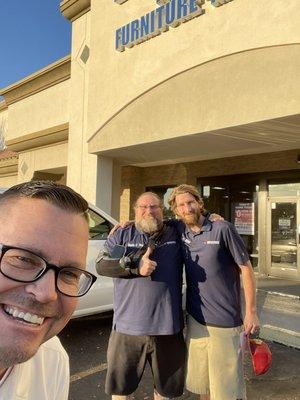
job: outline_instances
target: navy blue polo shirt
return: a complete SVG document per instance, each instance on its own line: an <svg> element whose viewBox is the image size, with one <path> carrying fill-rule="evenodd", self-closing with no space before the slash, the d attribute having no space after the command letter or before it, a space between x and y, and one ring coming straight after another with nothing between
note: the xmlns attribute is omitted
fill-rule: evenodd
<svg viewBox="0 0 300 400"><path fill-rule="evenodd" d="M157 267L150 277L138 277L130 279L114 278L114 312L113 327L116 331L133 335L166 335L178 333L183 327L182 304L182 282L183 262L180 241L178 233L174 227L168 226L165 230L161 239L158 245L149 258L157 262ZM126 255L135 251L147 244L150 236L137 230L133 224L123 229L119 229L106 243L107 248L111 252L115 244L126 245Z"/></svg>
<svg viewBox="0 0 300 400"><path fill-rule="evenodd" d="M212 223L206 218L199 233L192 232L184 223L180 222L177 227L181 235L186 272L187 288L187 311L194 319L203 324L225 327L234 327L242 324L240 293L240 284L239 265L243 265L250 260L243 241L232 224L226 221L217 221Z"/></svg>

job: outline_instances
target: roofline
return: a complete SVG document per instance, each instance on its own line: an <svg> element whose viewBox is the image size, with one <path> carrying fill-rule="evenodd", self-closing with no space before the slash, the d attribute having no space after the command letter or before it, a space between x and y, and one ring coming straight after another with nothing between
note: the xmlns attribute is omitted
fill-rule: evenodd
<svg viewBox="0 0 300 400"><path fill-rule="evenodd" d="M91 4L91 0L62 0L60 3L60 10L64 17L68 19L72 22L83 15L89 11L90 11Z"/></svg>
<svg viewBox="0 0 300 400"><path fill-rule="evenodd" d="M7 106L11 104L24 98L34 94L70 78L71 64L71 57L72 56L68 55L64 57L31 74L20 80L0 90L0 96L3 96L5 100Z"/></svg>

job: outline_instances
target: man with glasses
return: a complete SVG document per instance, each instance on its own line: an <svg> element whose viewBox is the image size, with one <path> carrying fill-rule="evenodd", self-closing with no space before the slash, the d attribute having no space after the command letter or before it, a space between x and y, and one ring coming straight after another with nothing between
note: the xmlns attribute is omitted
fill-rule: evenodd
<svg viewBox="0 0 300 400"><path fill-rule="evenodd" d="M185 345L182 333L183 326L182 305L182 261L180 243L176 230L172 227L164 226L161 200L155 193L145 192L138 198L134 208L135 212L135 223L119 229L108 240L106 244L109 257L101 256L96 269L100 274L117 277L114 283L114 313L113 326L109 342L107 355L108 363L106 382L106 393L112 396L113 400L129 399L131 394L137 389L147 361L150 365L154 382L154 400L173 398L181 395L183 391L184 379ZM118 257L116 252L122 246L125 253L123 257ZM142 258L134 256L143 254Z"/></svg>
<svg viewBox="0 0 300 400"><path fill-rule="evenodd" d="M77 304L77 298L87 293L96 278L85 270L88 240L87 203L82 197L68 187L48 182L30 182L14 186L1 195L0 200L0 344L0 400L34 400L64 400L68 399L69 377L68 358L56 335L61 331L69 320Z"/></svg>

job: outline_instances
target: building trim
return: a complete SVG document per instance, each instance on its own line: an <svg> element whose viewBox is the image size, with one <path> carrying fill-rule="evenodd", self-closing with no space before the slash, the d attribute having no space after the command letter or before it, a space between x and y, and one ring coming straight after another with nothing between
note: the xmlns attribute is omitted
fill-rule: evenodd
<svg viewBox="0 0 300 400"><path fill-rule="evenodd" d="M0 111L5 110L9 107L7 105L5 101L6 100L2 100L1 102L0 100Z"/></svg>
<svg viewBox="0 0 300 400"><path fill-rule="evenodd" d="M5 175L8 176L12 175L16 175L18 172L18 155L14 155L8 158L0 159L0 175L1 177Z"/></svg>
<svg viewBox="0 0 300 400"><path fill-rule="evenodd" d="M48 128L44 130L24 135L16 139L7 140L6 145L8 150L19 152L29 150L35 149L40 147L55 144L62 142L66 142L68 139L68 135L69 129L68 122L54 127Z"/></svg>
<svg viewBox="0 0 300 400"><path fill-rule="evenodd" d="M91 0L62 0L60 4L60 10L63 15L72 22L89 11L90 11Z"/></svg>
<svg viewBox="0 0 300 400"><path fill-rule="evenodd" d="M71 66L71 56L69 55L57 61L13 84L1 90L0 91L0 95L4 97L7 106L18 101L27 97L35 94L48 88L64 81L70 78Z"/></svg>

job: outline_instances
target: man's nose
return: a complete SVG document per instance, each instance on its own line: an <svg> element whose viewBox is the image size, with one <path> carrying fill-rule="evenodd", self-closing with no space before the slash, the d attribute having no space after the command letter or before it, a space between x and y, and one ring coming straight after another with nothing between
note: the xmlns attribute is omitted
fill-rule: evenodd
<svg viewBox="0 0 300 400"><path fill-rule="evenodd" d="M185 204L184 206L184 210L186 213L190 213L192 210L192 206L189 204Z"/></svg>
<svg viewBox="0 0 300 400"><path fill-rule="evenodd" d="M152 215L154 212L154 207L148 206L145 211L146 215Z"/></svg>
<svg viewBox="0 0 300 400"><path fill-rule="evenodd" d="M55 279L55 274L53 270L48 270L41 278L34 282L28 283L26 286L26 291L34 295L37 301L41 303L47 303L52 302L57 300L57 293Z"/></svg>

